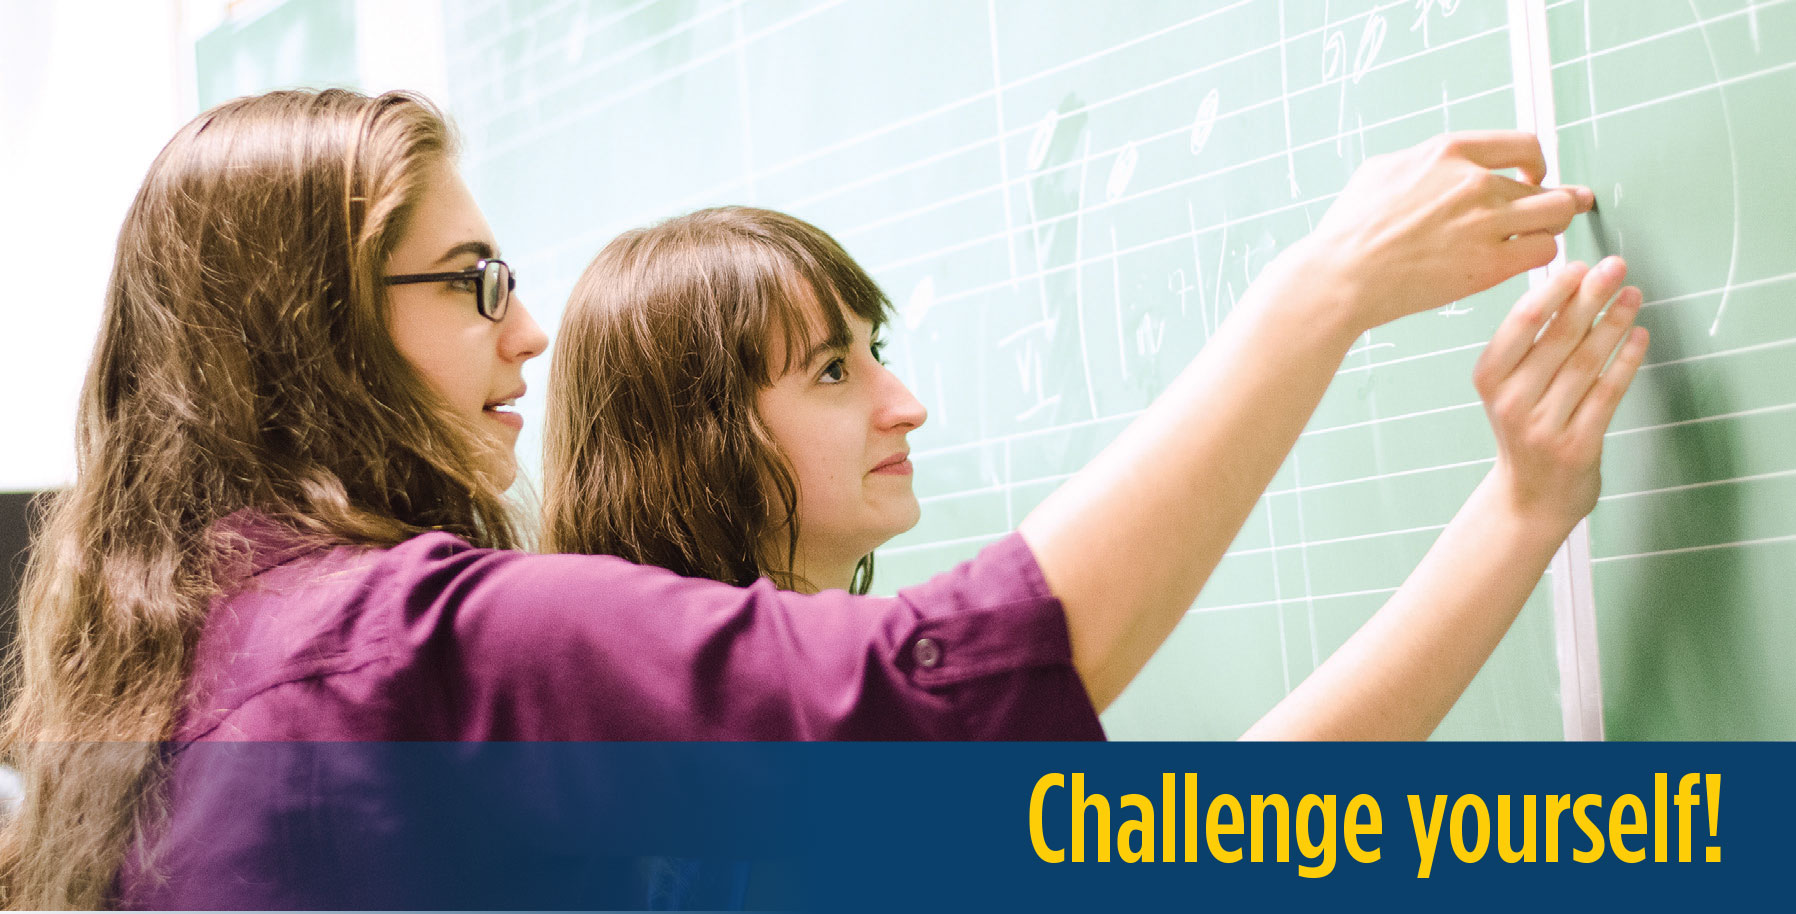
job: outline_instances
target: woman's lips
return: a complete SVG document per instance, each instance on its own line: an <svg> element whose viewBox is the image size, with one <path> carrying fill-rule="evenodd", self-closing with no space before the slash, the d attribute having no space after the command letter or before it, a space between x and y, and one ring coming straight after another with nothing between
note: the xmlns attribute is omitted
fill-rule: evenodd
<svg viewBox="0 0 1796 914"><path fill-rule="evenodd" d="M906 454L900 454L879 464L870 472L874 474L907 476L912 474L913 467Z"/></svg>
<svg viewBox="0 0 1796 914"><path fill-rule="evenodd" d="M515 431L522 431L524 420L521 414L497 407L488 407L483 410L484 414L498 422L511 428Z"/></svg>

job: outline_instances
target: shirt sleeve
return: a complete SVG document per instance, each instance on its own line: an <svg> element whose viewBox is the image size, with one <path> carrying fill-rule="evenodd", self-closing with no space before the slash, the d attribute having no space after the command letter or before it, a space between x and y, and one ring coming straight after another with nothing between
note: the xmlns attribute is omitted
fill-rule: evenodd
<svg viewBox="0 0 1796 914"><path fill-rule="evenodd" d="M1041 740L1104 738L1094 708L1073 666L1064 615L1025 542L1014 533L958 567L890 598L781 592L765 580L743 589L604 556L534 555L475 549L447 535L431 534L393 548L368 583L366 598L400 610L389 644L395 659L388 693L434 738L523 740L860 739Z"/></svg>

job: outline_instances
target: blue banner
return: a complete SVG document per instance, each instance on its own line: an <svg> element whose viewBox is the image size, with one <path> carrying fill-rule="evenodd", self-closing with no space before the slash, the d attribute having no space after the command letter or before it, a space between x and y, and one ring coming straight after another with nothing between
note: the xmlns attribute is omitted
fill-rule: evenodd
<svg viewBox="0 0 1796 914"><path fill-rule="evenodd" d="M1507 909L1525 905L1783 905L1796 808L1785 782L1796 768L1796 744L1133 744L204 744L186 747L175 766L189 768L173 822L191 821L211 798L227 798L232 834L258 837L211 867L257 867L257 852L282 861L276 872L238 874L290 882L280 900L335 907L732 908L881 911L1100 910L1330 906ZM194 860L192 847L170 859Z"/></svg>

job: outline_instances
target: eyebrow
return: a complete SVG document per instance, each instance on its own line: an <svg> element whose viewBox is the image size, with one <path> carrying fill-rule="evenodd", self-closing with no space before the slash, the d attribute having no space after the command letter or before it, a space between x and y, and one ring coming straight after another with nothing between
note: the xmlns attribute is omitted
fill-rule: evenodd
<svg viewBox="0 0 1796 914"><path fill-rule="evenodd" d="M807 367L813 364L821 356L830 352L848 350L852 344L852 333L845 327L840 330L832 333L829 337L811 347L799 364Z"/></svg>
<svg viewBox="0 0 1796 914"><path fill-rule="evenodd" d="M497 255L493 246L483 241L472 240L459 243L452 247L432 265L443 265L464 255L473 254L479 259L492 259Z"/></svg>

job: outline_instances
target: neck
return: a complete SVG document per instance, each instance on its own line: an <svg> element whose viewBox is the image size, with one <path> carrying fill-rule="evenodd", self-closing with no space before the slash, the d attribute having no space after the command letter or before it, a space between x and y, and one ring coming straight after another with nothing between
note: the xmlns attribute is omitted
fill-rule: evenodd
<svg viewBox="0 0 1796 914"><path fill-rule="evenodd" d="M801 546L793 572L800 592L813 593L833 589L848 589L852 583L854 570L861 556L826 556L804 550Z"/></svg>

